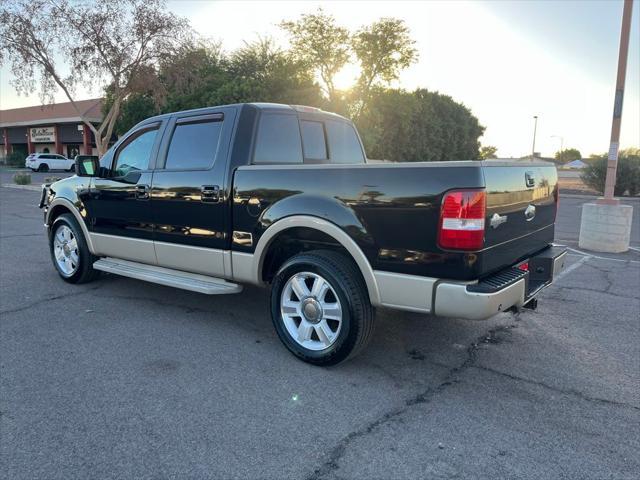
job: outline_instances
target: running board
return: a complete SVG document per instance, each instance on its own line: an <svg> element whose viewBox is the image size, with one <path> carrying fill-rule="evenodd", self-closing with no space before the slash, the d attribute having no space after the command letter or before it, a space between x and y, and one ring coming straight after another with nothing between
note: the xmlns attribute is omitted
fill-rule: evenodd
<svg viewBox="0 0 640 480"><path fill-rule="evenodd" d="M242 291L242 286L222 279L155 266L124 260L107 257L97 260L93 265L94 269L110 273L172 287L183 289L210 295L221 294L234 294Z"/></svg>

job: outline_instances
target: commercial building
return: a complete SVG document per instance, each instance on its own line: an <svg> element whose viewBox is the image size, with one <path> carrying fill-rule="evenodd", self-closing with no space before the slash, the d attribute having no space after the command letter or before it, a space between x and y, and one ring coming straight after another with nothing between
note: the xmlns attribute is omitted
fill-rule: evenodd
<svg viewBox="0 0 640 480"><path fill-rule="evenodd" d="M94 135L88 127L84 125L78 112L70 102L49 105L27 107L14 109L0 110L0 152L6 157L14 151L25 155L31 153L56 153L71 158L78 154L97 154ZM102 121L102 99L76 101L77 108L92 124L97 125Z"/></svg>

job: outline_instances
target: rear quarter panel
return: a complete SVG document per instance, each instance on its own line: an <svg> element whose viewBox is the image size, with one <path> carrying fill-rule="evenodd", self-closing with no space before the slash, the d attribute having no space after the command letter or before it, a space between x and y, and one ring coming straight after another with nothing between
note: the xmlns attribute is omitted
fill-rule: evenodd
<svg viewBox="0 0 640 480"><path fill-rule="evenodd" d="M482 188L484 184L480 162L440 162L426 163L343 165L249 166L237 169L234 176L232 211L233 230L252 233L253 246L232 245L234 250L252 253L260 237L269 226L280 219L293 215L309 215L319 217L335 224L346 232L360 247L375 270L436 277L467 278L473 276L475 257L466 253L441 251L437 246L437 230L443 192L452 188Z"/></svg>

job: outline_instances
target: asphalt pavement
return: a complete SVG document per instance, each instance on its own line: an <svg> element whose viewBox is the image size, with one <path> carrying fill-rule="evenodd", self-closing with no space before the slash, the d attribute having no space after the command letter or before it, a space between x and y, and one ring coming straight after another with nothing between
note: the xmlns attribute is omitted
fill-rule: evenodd
<svg viewBox="0 0 640 480"><path fill-rule="evenodd" d="M327 479L504 478L527 479L636 479L640 470L640 251L618 255L593 254L576 248L581 198L562 198L556 236L571 247L568 267L560 281L542 293L538 309L475 322L379 309L373 341L360 356L334 368L317 368L298 361L279 343L269 317L267 290L248 287L240 295L208 296L108 275L87 285L73 286L60 280L51 264L39 209L35 207L37 192L0 187L0 479L206 479ZM635 202L633 245L640 247L638 234L640 202Z"/></svg>

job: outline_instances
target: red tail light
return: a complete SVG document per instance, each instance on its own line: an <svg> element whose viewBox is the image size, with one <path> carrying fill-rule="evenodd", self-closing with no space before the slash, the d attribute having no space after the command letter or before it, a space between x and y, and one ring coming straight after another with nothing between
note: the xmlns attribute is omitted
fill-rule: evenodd
<svg viewBox="0 0 640 480"><path fill-rule="evenodd" d="M444 249L469 250L477 250L482 248L484 244L484 238L486 203L486 195L484 190L462 190L449 192L444 196L441 208L438 241L439 246Z"/></svg>

